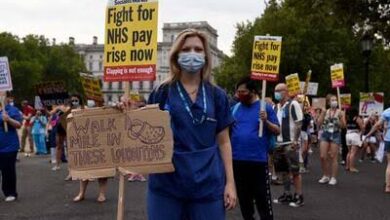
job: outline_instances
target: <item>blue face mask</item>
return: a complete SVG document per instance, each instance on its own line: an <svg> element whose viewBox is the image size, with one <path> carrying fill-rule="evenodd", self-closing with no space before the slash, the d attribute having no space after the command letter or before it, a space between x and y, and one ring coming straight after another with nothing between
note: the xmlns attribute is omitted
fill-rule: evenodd
<svg viewBox="0 0 390 220"><path fill-rule="evenodd" d="M182 70L186 72L191 74L195 74L197 73L204 67L205 63L205 57L203 54L194 52L180 52L178 58L178 63Z"/></svg>
<svg viewBox="0 0 390 220"><path fill-rule="evenodd" d="M282 94L279 92L275 92L274 94L274 98L278 101L280 101L282 98Z"/></svg>

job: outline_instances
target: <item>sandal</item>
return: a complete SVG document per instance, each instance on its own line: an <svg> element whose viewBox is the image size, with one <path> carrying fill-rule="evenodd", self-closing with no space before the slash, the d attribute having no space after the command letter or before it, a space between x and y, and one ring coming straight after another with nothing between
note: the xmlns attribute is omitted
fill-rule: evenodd
<svg viewBox="0 0 390 220"><path fill-rule="evenodd" d="M84 200L84 196L80 195L77 195L73 200L73 202L80 202L80 201Z"/></svg>
<svg viewBox="0 0 390 220"><path fill-rule="evenodd" d="M106 201L106 197L103 195L99 195L98 199L97 197L97 202L102 203L104 203Z"/></svg>

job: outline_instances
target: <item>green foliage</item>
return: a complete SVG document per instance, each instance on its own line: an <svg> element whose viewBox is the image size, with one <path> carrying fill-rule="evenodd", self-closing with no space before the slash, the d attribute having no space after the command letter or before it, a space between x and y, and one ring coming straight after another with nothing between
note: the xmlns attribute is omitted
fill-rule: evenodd
<svg viewBox="0 0 390 220"><path fill-rule="evenodd" d="M9 60L14 90L13 93L17 100L26 99L33 101L35 94L35 85L41 82L54 81L65 81L68 91L71 92L82 91L79 79L79 72L85 71L85 67L83 62L79 55L74 50L72 46L66 45L55 45L51 46L48 41L44 36L28 35L21 40L20 38L9 33L2 32L4 33L0 33L0 56L7 56Z"/></svg>
<svg viewBox="0 0 390 220"><path fill-rule="evenodd" d="M226 58L216 72L217 83L224 87L230 92L234 91L234 86L238 79L251 73L250 71L253 41L255 35L283 36L280 69L280 81L283 82L286 75L293 73L299 73L301 81L305 80L307 70L312 69L312 81L320 83L319 96L324 96L328 93L336 93L331 87L330 78L330 66L335 63L344 63L344 69L347 87L342 89L342 92L352 92L354 102L356 105L359 98L359 92L364 91L364 64L360 44L360 37L353 27L353 15L344 14L342 2L338 0L321 1L317 0L286 0L279 3L275 1L270 1L263 14L254 21L243 24L238 24L236 28L236 36L232 48L232 55ZM370 65L370 87L372 91L382 91L390 95L390 87L384 86L384 79L389 76L390 56L389 50L385 50L382 43L377 43L373 50ZM267 96L271 94L274 84L268 84Z"/></svg>

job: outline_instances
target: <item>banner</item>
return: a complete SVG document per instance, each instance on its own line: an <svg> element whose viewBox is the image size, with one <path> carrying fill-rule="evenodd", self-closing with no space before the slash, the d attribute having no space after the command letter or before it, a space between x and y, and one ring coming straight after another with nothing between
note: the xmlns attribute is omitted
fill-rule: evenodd
<svg viewBox="0 0 390 220"><path fill-rule="evenodd" d="M88 109L73 111L67 125L67 134L68 162L72 178L89 178L110 177L115 175L116 169L120 167L133 172L140 173L153 173L170 172L175 171L172 164L173 146L173 139L170 121L169 112L161 111L156 104L145 109L123 112L113 108L102 108Z"/></svg>
<svg viewBox="0 0 390 220"><path fill-rule="evenodd" d="M9 91L13 90L11 75L9 65L8 58L6 57L0 57L0 91Z"/></svg>
<svg viewBox="0 0 390 220"><path fill-rule="evenodd" d="M380 92L376 93L360 93L359 113L362 116L369 116L372 114L379 114L379 115L383 112L384 108L384 93Z"/></svg>
<svg viewBox="0 0 390 220"><path fill-rule="evenodd" d="M315 109L319 108L320 109L325 109L326 107L326 98L313 98L312 101L312 108Z"/></svg>
<svg viewBox="0 0 390 220"><path fill-rule="evenodd" d="M316 96L318 92L319 83L313 82L309 82L307 88L307 90L306 95L311 96ZM305 82L300 81L302 82L300 82L301 93L303 94L304 92Z"/></svg>
<svg viewBox="0 0 390 220"><path fill-rule="evenodd" d="M137 81L156 80L157 50L157 42L158 4L158 0L145 0L143 1L122 1L117 1L112 5L108 6L106 12L106 22L104 53L104 81Z"/></svg>
<svg viewBox="0 0 390 220"><path fill-rule="evenodd" d="M50 82L40 83L35 86L37 94L40 98L43 105L47 107L47 106L60 105L68 103L70 98L63 81L48 81Z"/></svg>
<svg viewBox="0 0 390 220"><path fill-rule="evenodd" d="M91 100L93 100L97 102L104 102L103 95L102 90L101 92L100 80L96 77L94 77L88 74L82 73L80 73L80 78L83 88L86 99Z"/></svg>
<svg viewBox="0 0 390 220"><path fill-rule="evenodd" d="M274 36L255 36L253 47L252 61L251 68L251 78L257 80L278 81L279 71L279 66L281 57L282 37Z"/></svg>
<svg viewBox="0 0 390 220"><path fill-rule="evenodd" d="M340 94L341 108L343 109L347 109L351 108L352 102L352 98L351 94Z"/></svg>
<svg viewBox="0 0 390 220"><path fill-rule="evenodd" d="M335 64L331 66L331 74L332 88L337 88L344 87L345 85L344 75L343 64L341 63L339 64Z"/></svg>
<svg viewBox="0 0 390 220"><path fill-rule="evenodd" d="M291 74L285 77L285 78L289 93L290 96L294 96L300 93L301 91L301 89L299 77L298 73L294 73L296 74Z"/></svg>

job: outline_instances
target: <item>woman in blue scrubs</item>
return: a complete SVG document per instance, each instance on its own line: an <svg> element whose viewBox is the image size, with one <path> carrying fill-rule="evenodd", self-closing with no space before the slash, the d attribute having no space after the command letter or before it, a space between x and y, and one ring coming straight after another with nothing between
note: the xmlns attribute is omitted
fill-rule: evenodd
<svg viewBox="0 0 390 220"><path fill-rule="evenodd" d="M221 220L225 219L225 211L234 208L236 203L236 193L233 175L231 145L229 138L229 127L234 121L230 111L228 98L224 91L210 82L211 72L211 58L206 35L193 29L189 29L180 33L172 47L170 54L170 78L152 93L149 99L149 104L159 103L161 109L170 111L171 123L174 139L174 146L173 163L175 167L175 173L156 174L150 175L148 190L148 219L153 220L179 220L183 219L200 220L206 219Z"/></svg>

